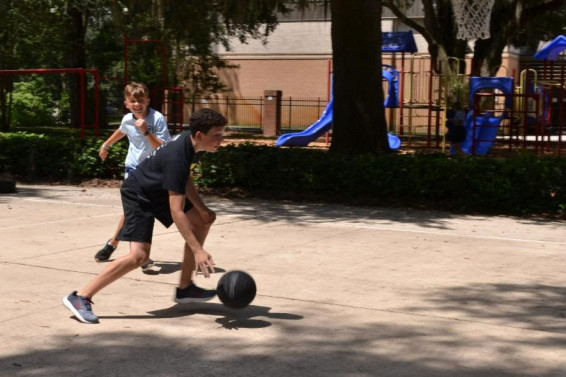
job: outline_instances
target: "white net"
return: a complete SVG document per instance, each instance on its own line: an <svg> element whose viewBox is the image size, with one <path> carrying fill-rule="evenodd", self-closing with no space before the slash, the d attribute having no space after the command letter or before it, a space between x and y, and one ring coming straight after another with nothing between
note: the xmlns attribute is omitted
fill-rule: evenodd
<svg viewBox="0 0 566 377"><path fill-rule="evenodd" d="M490 35L490 25L491 11L495 0L452 0L452 4L458 28L457 38L464 40L489 39Z"/></svg>

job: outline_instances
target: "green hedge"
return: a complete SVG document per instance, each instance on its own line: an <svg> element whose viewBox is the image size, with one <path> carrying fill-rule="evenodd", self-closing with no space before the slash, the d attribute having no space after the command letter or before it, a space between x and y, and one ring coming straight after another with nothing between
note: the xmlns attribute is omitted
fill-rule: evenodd
<svg viewBox="0 0 566 377"><path fill-rule="evenodd" d="M438 154L423 154L344 156L330 154L326 151L306 149L282 149L249 145L223 147L215 154L206 154L200 167L202 174L198 182L204 187L218 189L239 188L251 194L275 199L318 200L343 203L442 209L458 212L525 215L530 214L563 215L566 210L566 159L554 158L540 158L530 154L521 154L504 159L495 159L484 157L459 158Z"/></svg>
<svg viewBox="0 0 566 377"><path fill-rule="evenodd" d="M127 142L117 144L113 146L108 158L104 163L98 156L98 151L103 140L93 137L82 140L78 137L68 136L47 136L43 134L38 134L23 132L15 132L13 133L0 133L0 172L8 172L21 180L57 181L61 180L74 181L95 178L121 178L123 174L124 162L127 151Z"/></svg>
<svg viewBox="0 0 566 377"><path fill-rule="evenodd" d="M200 165L197 183L201 188L218 192L242 192L249 195L274 199L303 200L358 204L440 209L458 212L499 214L564 216L566 212L566 159L521 154L503 159L484 157L459 158L438 154L404 154L349 156L334 155L322 150L278 148L246 144L224 147L214 154L206 154ZM121 179L128 142L120 142L113 147L107 161L101 162L97 154L103 138L52 137L28 133L0 133L0 172L10 172L21 180L64 180L77 181L95 178L110 178Z"/></svg>

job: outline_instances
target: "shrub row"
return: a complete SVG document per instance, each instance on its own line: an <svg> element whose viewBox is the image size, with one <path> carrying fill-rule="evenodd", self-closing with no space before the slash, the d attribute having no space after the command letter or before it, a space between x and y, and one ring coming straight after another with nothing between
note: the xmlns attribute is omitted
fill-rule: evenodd
<svg viewBox="0 0 566 377"><path fill-rule="evenodd" d="M198 179L201 185L208 188L240 188L253 195L281 199L304 200L318 200L344 203L443 209L458 212L525 215L532 214L562 215L566 209L566 159L537 157L531 154L521 154L505 159L495 159L483 157L463 158L451 157L441 154L372 155L354 156L343 156L331 154L325 151L305 149L281 149L248 145L224 147L215 154L207 154L201 163L202 176Z"/></svg>
<svg viewBox="0 0 566 377"><path fill-rule="evenodd" d="M480 157L467 158L451 157L441 154L406 154L347 156L331 154L323 150L279 148L245 144L238 146L228 145L214 154L206 154L199 167L197 183L203 189L227 192L236 189L249 195L280 200L309 200L341 203L441 209L457 212L526 215L532 214L562 216L566 213L566 159L521 154L503 159ZM121 179L127 147L127 142L115 144L106 162L102 163L97 155L102 139L92 137L85 140L71 137L52 137L28 133L0 133L0 172L9 172L21 180L58 180L77 181L95 178Z"/></svg>
<svg viewBox="0 0 566 377"><path fill-rule="evenodd" d="M92 137L82 140L76 137L68 136L47 136L43 134L38 134L23 132L15 132L13 133L0 133L0 172L7 172L22 180L61 181L59 180L74 181L95 178L105 178L112 179L121 177L124 169L124 162L127 151L127 143L117 143L106 161L102 163L98 156L98 151L102 143L100 139Z"/></svg>

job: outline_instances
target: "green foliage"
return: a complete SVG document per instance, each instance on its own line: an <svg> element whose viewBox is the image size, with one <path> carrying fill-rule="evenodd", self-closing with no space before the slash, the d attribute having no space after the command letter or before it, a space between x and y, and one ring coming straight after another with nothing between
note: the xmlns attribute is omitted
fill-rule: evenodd
<svg viewBox="0 0 566 377"><path fill-rule="evenodd" d="M433 208L459 212L471 212L524 215L531 214L544 214L563 215L566 204L566 160L557 158L541 158L528 154L520 154L504 160L477 157L467 158L450 157L440 154L374 155L354 156L336 155L317 150L295 149L281 149L248 145L222 147L216 154L207 154L201 164L201 176L196 180L200 186L215 189L238 188L252 194L278 199L309 200L320 200L355 204L412 206L422 208Z"/></svg>
<svg viewBox="0 0 566 377"><path fill-rule="evenodd" d="M93 178L122 178L123 164L127 150L127 143L121 143L114 145L108 159L103 163L99 158L98 153L102 140L94 137L83 140L75 137L60 136L49 136L24 132L17 132L13 133L0 133L0 172L10 172L19 179L28 180L66 180L75 181Z"/></svg>
<svg viewBox="0 0 566 377"><path fill-rule="evenodd" d="M239 146L227 145L214 154L206 154L198 168L196 182L203 189L220 192L228 192L236 189L249 195L274 199L321 201L361 205L393 206L438 209L463 213L566 216L566 159L541 157L523 153L502 160L483 157L460 158L437 154L374 155L352 156L332 154L320 150L279 148L244 144ZM127 142L114 144L105 163L99 160L98 153L103 138L89 137L85 140L66 135L48 136L23 132L0 133L0 172L10 172L21 180L77 181L94 178L122 179L123 163L127 150Z"/></svg>
<svg viewBox="0 0 566 377"><path fill-rule="evenodd" d="M41 77L37 77L27 81L15 83L12 95L12 101L11 124L16 127L30 124L51 125L55 125L56 115L62 110L58 109L57 103L50 94L37 88L45 88L45 84Z"/></svg>

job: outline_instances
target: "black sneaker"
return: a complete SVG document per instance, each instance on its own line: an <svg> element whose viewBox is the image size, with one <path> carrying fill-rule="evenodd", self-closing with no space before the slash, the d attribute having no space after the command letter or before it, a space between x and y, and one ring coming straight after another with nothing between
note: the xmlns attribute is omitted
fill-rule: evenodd
<svg viewBox="0 0 566 377"><path fill-rule="evenodd" d="M212 300L216 295L216 290L206 290L201 288L197 286L193 283L188 287L184 289L176 288L176 293L174 298L174 302L181 303L202 302Z"/></svg>
<svg viewBox="0 0 566 377"><path fill-rule="evenodd" d="M79 320L84 323L92 324L99 322L98 317L93 313L91 305L92 305L92 302L89 298L77 295L77 291L74 291L69 295L63 298L63 303L75 316Z"/></svg>
<svg viewBox="0 0 566 377"><path fill-rule="evenodd" d="M144 264L141 266L141 270L144 272L150 271L154 267L155 263L152 259L148 259L148 261Z"/></svg>
<svg viewBox="0 0 566 377"><path fill-rule="evenodd" d="M116 247L115 247L109 243L107 243L102 249L98 251L94 258L97 262L105 262L109 260L112 254L116 249Z"/></svg>

